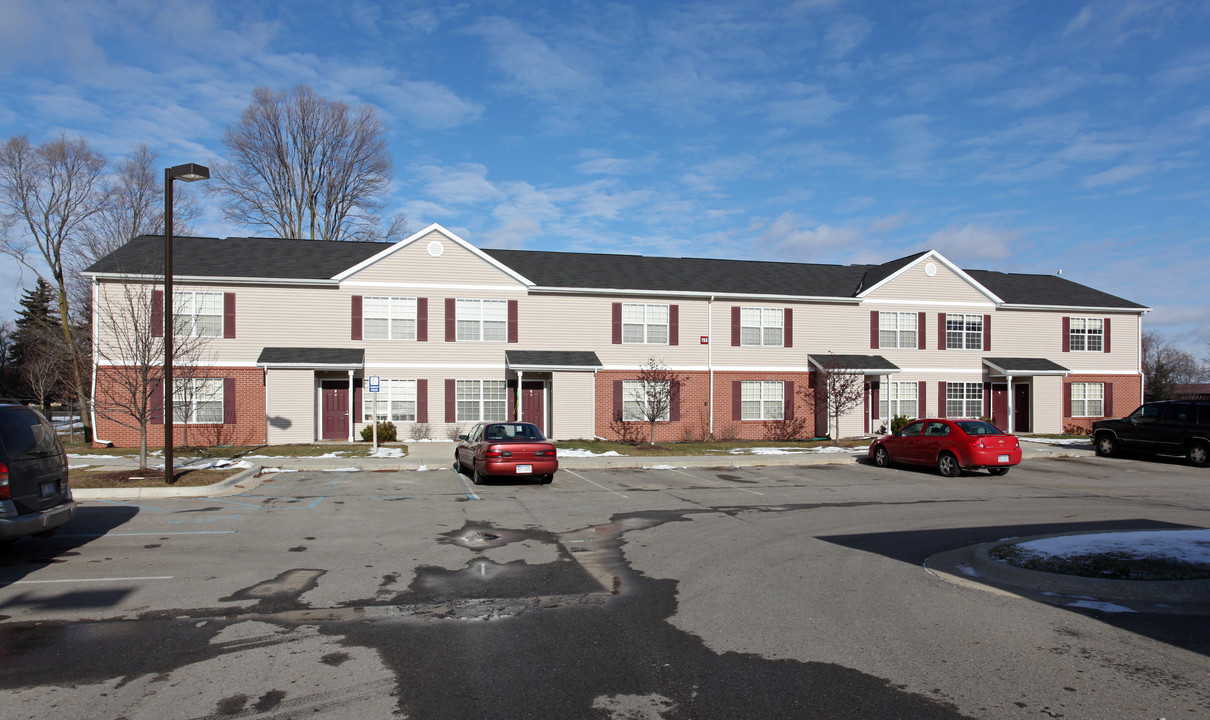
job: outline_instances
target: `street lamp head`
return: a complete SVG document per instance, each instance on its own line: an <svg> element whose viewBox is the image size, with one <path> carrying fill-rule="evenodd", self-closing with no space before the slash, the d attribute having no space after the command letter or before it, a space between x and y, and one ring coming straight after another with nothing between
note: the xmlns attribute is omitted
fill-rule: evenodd
<svg viewBox="0 0 1210 720"><path fill-rule="evenodd" d="M188 163L172 167L168 171L168 177L173 180L180 180L189 182L210 179L210 170L205 166L193 163Z"/></svg>

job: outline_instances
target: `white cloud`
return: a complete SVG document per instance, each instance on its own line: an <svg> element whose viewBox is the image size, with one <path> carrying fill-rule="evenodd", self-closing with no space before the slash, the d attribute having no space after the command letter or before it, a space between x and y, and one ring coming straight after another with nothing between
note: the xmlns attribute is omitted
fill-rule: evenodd
<svg viewBox="0 0 1210 720"><path fill-rule="evenodd" d="M1149 164L1130 163L1117 166L1105 171L1084 177L1081 183L1083 187L1090 188L1120 183L1155 170L1154 166Z"/></svg>
<svg viewBox="0 0 1210 720"><path fill-rule="evenodd" d="M486 178L488 169L483 165L471 163L464 163L451 167L427 165L416 168L414 175L425 182L425 191L441 202L458 205L475 205L503 199L506 195Z"/></svg>
<svg viewBox="0 0 1210 720"><path fill-rule="evenodd" d="M862 230L854 227L837 227L825 224L817 224L799 217L790 211L770 222L754 240L753 244L762 250L762 254L774 256L780 260L808 260L820 263L820 257L847 253L863 241Z"/></svg>
<svg viewBox="0 0 1210 720"><path fill-rule="evenodd" d="M956 226L946 228L935 233L928 238L926 245L930 248L935 249L960 265L975 260L1000 260L1012 257L1015 251L1014 244L1022 235L1020 231L1005 230L980 225L968 224L960 227Z"/></svg>
<svg viewBox="0 0 1210 720"><path fill-rule="evenodd" d="M1070 21L1064 29L1062 34L1065 36L1084 30L1090 23L1093 17L1092 5L1086 5L1080 11L1075 18Z"/></svg>

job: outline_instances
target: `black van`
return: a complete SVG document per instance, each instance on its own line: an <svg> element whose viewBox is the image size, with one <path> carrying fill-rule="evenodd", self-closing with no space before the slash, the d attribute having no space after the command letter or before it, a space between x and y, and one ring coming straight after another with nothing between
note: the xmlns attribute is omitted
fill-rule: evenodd
<svg viewBox="0 0 1210 720"><path fill-rule="evenodd" d="M0 404L0 543L33 534L50 533L73 518L76 510L68 480L68 461L64 450L52 425L37 411L19 404Z"/></svg>
<svg viewBox="0 0 1210 720"><path fill-rule="evenodd" d="M1093 442L1098 455L1111 456L1123 449L1161 454L1184 455L1193 466L1206 467L1210 462L1210 400L1173 400L1146 403L1124 418L1093 421Z"/></svg>

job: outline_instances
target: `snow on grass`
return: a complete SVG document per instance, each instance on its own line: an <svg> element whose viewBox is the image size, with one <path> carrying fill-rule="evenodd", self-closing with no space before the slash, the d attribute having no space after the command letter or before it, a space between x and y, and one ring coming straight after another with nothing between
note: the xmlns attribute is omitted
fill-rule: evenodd
<svg viewBox="0 0 1210 720"><path fill-rule="evenodd" d="M283 473L289 473L298 472L298 469L293 469L273 467L268 467L266 468L262 468L262 474Z"/></svg>
<svg viewBox="0 0 1210 720"><path fill-rule="evenodd" d="M1084 437L1082 438L1054 438L1032 437L1018 436L1020 441L1032 443L1065 446L1074 446L1079 447L1091 445L1091 438Z"/></svg>
<svg viewBox="0 0 1210 720"><path fill-rule="evenodd" d="M674 470L678 469L675 465L653 465L649 466L645 465L644 464L643 469L648 470Z"/></svg>
<svg viewBox="0 0 1210 720"><path fill-rule="evenodd" d="M181 465L174 463L174 467L184 467L190 469L249 469L253 467L252 463L242 460L237 461L223 458L225 459L214 459L195 464L192 460Z"/></svg>
<svg viewBox="0 0 1210 720"><path fill-rule="evenodd" d="M388 447L384 447L380 446L376 452L371 453L368 457L381 458L402 458L404 453L402 448Z"/></svg>
<svg viewBox="0 0 1210 720"><path fill-rule="evenodd" d="M621 454L614 450L599 453L595 453L587 449L558 449L557 453L558 457L569 458L592 457L617 456L621 456Z"/></svg>
<svg viewBox="0 0 1210 720"><path fill-rule="evenodd" d="M868 446L860 447L823 446L815 448L789 447L764 447L736 448L729 450L730 454L739 455L784 455L807 454L854 453L864 453L868 451Z"/></svg>
<svg viewBox="0 0 1210 720"><path fill-rule="evenodd" d="M362 469L355 467L345 467L343 468L324 468L319 471L323 472L360 472Z"/></svg>
<svg viewBox="0 0 1210 720"><path fill-rule="evenodd" d="M1210 564L1210 528L1188 530L1132 531L1071 535L1028 541L1015 545L1022 551L1044 558L1075 557L1097 554L1120 554L1132 558L1164 558L1199 564Z"/></svg>

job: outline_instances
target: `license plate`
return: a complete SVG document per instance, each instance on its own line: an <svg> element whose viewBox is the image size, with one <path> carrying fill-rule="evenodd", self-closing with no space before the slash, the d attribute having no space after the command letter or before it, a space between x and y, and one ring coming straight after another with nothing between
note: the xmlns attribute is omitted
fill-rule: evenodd
<svg viewBox="0 0 1210 720"><path fill-rule="evenodd" d="M55 482L42 482L40 485L40 493L41 497L46 498L55 495L57 490Z"/></svg>
<svg viewBox="0 0 1210 720"><path fill-rule="evenodd" d="M532 473L532 465L527 464L523 465L516 465L516 470L517 474L527 474Z"/></svg>
<svg viewBox="0 0 1210 720"><path fill-rule="evenodd" d="M998 462L1004 463L1008 463L1010 460L1010 456L1006 454L1002 454L998 456Z"/></svg>

